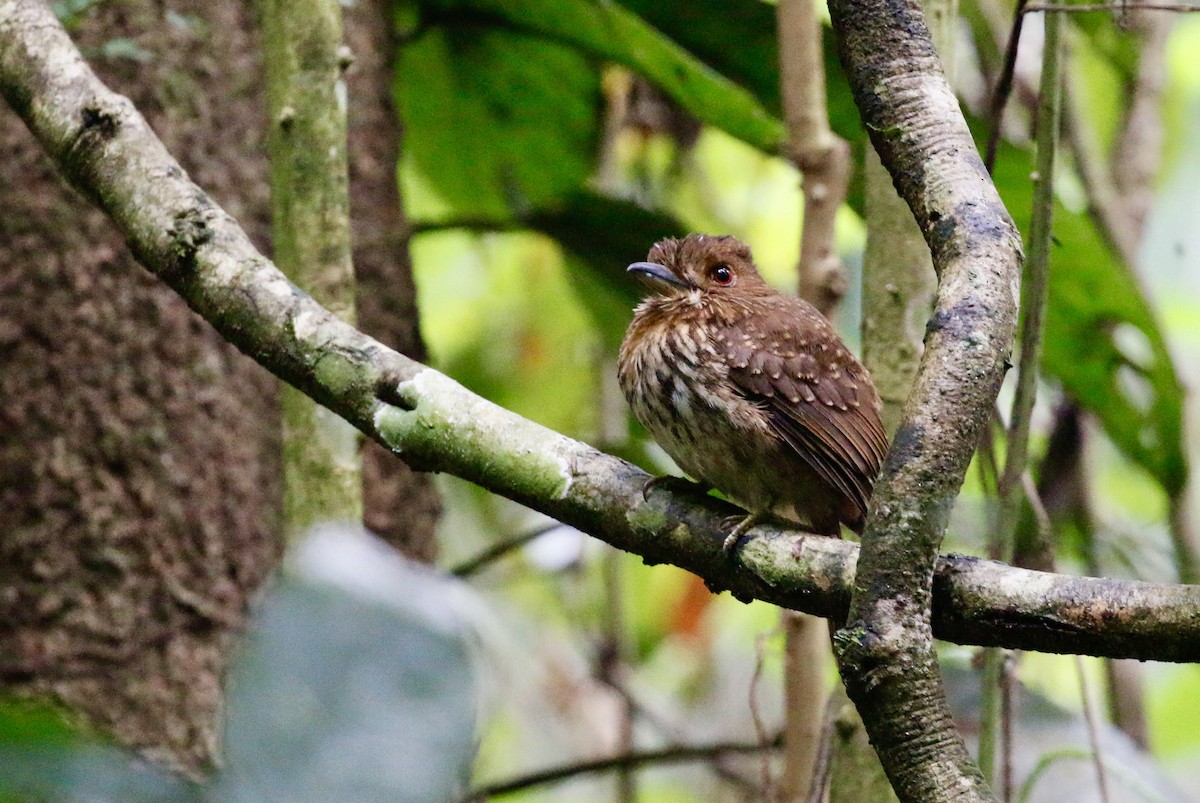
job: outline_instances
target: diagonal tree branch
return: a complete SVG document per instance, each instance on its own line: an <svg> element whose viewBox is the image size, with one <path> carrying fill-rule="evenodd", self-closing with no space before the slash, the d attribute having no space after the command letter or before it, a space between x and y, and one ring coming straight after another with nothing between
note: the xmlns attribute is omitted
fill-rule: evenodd
<svg viewBox="0 0 1200 803"><path fill-rule="evenodd" d="M991 794L953 724L938 673L932 626L932 576L949 513L981 433L987 423L1007 365L1015 325L1022 254L1019 235L992 185L938 59L917 0L829 0L841 55L857 104L873 144L929 244L939 281L934 313L927 326L924 356L872 501L847 624L836 636L839 665L850 696L857 706L895 791L902 801L989 800Z"/></svg>
<svg viewBox="0 0 1200 803"><path fill-rule="evenodd" d="M653 564L671 563L704 577L709 587L842 621L846 617L859 547L852 543L789 532L768 523L751 529L739 565L722 553L722 519L734 510L719 500L658 487L642 498L648 475L628 463L546 429L475 396L450 379L377 343L339 320L286 280L251 244L234 220L192 183L126 99L108 90L95 76L41 0L0 0L0 90L74 186L108 212L143 265L173 287L225 336L269 370L298 387L415 466L455 474L561 520ZM966 644L1163 661L1200 661L1200 586L1174 586L1039 573L958 555L939 559L933 587L935 632L939 637Z"/></svg>

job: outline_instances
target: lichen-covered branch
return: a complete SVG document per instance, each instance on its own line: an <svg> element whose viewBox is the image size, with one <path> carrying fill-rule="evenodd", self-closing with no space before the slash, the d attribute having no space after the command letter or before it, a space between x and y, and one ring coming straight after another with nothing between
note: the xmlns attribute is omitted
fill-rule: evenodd
<svg viewBox="0 0 1200 803"><path fill-rule="evenodd" d="M41 0L0 0L0 90L77 189L103 206L146 268L167 282L226 337L263 365L421 468L453 473L534 508L654 563L671 563L700 575L714 588L827 617L845 617L859 548L853 543L790 532L767 523L750 529L738 564L722 553L722 521L733 509L719 499L657 487L642 497L648 475L628 463L535 424L474 395L450 379L387 348L335 317L292 284L251 245L242 229L189 179L127 100L102 86ZM1163 661L1200 661L1200 586L1175 586L1038 573L971 558L946 555L938 561L934 585L936 635L959 643Z"/></svg>
<svg viewBox="0 0 1200 803"><path fill-rule="evenodd" d="M990 800L988 789L950 718L936 663L932 625L932 575L950 510L981 432L988 422L1010 352L1016 315L1021 256L1020 238L984 168L953 93L942 71L917 0L831 0L830 9L844 66L870 138L929 244L939 282L934 312L927 327L923 358L872 501L847 625L836 636L839 667L897 795L904 801Z"/></svg>
<svg viewBox="0 0 1200 803"><path fill-rule="evenodd" d="M348 56L343 44L341 8L336 0L260 0L269 119L268 149L271 165L272 234L275 262L285 274L343 320L355 323L355 290L350 238L346 105L343 72ZM340 419L289 386L282 393L285 529L295 535L326 519L361 521L363 505L360 448L356 433Z"/></svg>

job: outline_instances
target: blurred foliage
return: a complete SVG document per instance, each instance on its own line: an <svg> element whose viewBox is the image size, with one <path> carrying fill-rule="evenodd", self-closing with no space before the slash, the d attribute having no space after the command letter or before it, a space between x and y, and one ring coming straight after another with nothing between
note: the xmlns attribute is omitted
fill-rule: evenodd
<svg viewBox="0 0 1200 803"><path fill-rule="evenodd" d="M663 473L675 470L667 456L628 422L612 377L614 354L639 293L623 270L657 239L691 230L734 233L751 243L768 281L792 287L800 224L799 175L776 153L783 140L773 5L764 1L392 0L400 51L394 90L407 137L398 172L416 233L412 245L424 333L436 365L488 399ZM162 776L71 731L56 713L13 702L0 706L0 798L78 800L443 800L459 791L474 750L472 726L481 698L471 673L473 647L459 620L480 624L491 704L474 776L505 778L530 767L618 749L616 723L629 698L637 701L639 746L754 738L778 726L781 660L774 608L711 595L691 574L621 555L614 578L599 559L605 548L562 526L503 557L471 581L495 617L455 609L462 587L396 563L352 532L296 558L297 564L260 608L254 634L231 679L228 766L209 787ZM1034 427L1044 437L1052 404L1067 395L1089 412L1104 436L1086 454L1095 529L1059 555L1121 576L1169 576L1162 495L1180 496L1189 479L1184 384L1200 381L1200 300L1196 297L1200 164L1200 18L1182 20L1170 38L1162 115L1165 158L1138 265L1127 265L1100 236L1085 189L1066 158L1059 162L1042 398ZM1133 27L1107 13L1071 16L1074 91L1105 171L1120 171L1110 155L1124 122L1142 53ZM1153 750L1188 788L1196 788L1200 735L1194 726L1200 679L1194 667L1151 667L1147 694ZM1089 785L1077 717L1035 700L1021 723L1021 771L1047 799ZM447 506L441 541L448 566L505 537L546 525L545 519L456 480L442 479ZM995 173L996 186L1023 232L1031 207L1030 87L1036 86L1039 17L1030 15ZM965 2L959 90L978 139L1014 3ZM764 769L754 757L723 764L722 781L705 765L640 772L642 798L658 801L747 796ZM825 64L830 123L861 158L866 139L826 27ZM1071 658L1036 654L1025 659L1022 677L1060 704L1078 709L1080 689ZM861 196L854 188L838 220L838 242L853 284L835 323L856 321L854 285L862 244ZM988 525L989 503L973 474L953 519L954 547L977 548ZM554 788L555 800L608 799L612 779L589 778ZM1108 743L1143 786L1162 789L1145 757ZM78 26L97 0L56 0L52 6L67 25ZM103 56L138 60L148 56L124 39L107 42ZM631 108L648 83L660 97L638 99L653 108ZM1095 661L1088 663L1094 685L1103 679Z"/></svg>
<svg viewBox="0 0 1200 803"><path fill-rule="evenodd" d="M734 233L750 242L768 281L793 287L800 214L799 176L776 152L782 137L773 4L763 3L555 0L395 0L396 21L404 43L396 85L407 134L400 175L418 234L412 241L424 332L437 365L480 393L527 416L663 472L674 465L639 429L610 422L625 414L612 380L613 356L639 292L623 271L657 239L689 230ZM492 716L476 770L477 778L509 777L520 766L546 765L610 748L618 700L601 679L602 657L615 648L625 659L627 685L653 715L639 716L638 743L649 747L680 739L755 737L750 700L773 728L778 707L779 648L771 607L714 597L689 575L623 558L619 588L610 587L597 558L605 549L567 527L536 538L472 579L504 614L489 642L507 695ZM1068 395L1090 412L1106 437L1088 452L1097 531L1064 555L1071 566L1094 565L1121 576L1162 577L1170 573L1163 498L1180 493L1189 478L1182 377L1190 364L1177 349L1179 331L1192 331L1188 355L1200 354L1197 299L1174 291L1196 281L1189 194L1200 171L1200 65L1191 56L1200 28L1189 20L1172 36L1163 117L1167 147L1162 186L1177 193L1150 216L1147 256L1131 267L1106 245L1068 158L1058 176L1043 398L1035 419L1035 438L1045 437L1053 403ZM1123 122L1140 57L1137 35L1109 14L1072 16L1072 52L1085 122L1105 159ZM1030 216L1032 154L1028 87L1036 86L1039 17L1030 16L994 180L1021 230ZM446 478L445 561L452 565L494 542L545 523L519 507ZM988 81L993 81L1013 7L966 2L959 52L965 109L982 143ZM861 197L854 189L839 218L838 243L851 272L852 290L835 319L849 342L856 342L856 277L862 244ZM825 61L830 122L860 158L866 139L826 28ZM688 799L713 792L713 770L700 766L638 773L648 800ZM991 504L973 474L953 520L954 548L979 548ZM1035 685L1076 689L1068 704L1078 707L1075 670L1069 659L1038 655L1026 677ZM592 778L554 788L553 799L608 798L612 779ZM1085 766L1062 756L1041 766L1038 794L1057 788L1062 763ZM1195 756L1200 739L1168 724L1172 752ZM1172 668L1175 694L1195 689L1197 672ZM637 77L648 80L662 96L646 100ZM624 622L623 642L610 644L612 621ZM731 799L745 792L727 778L719 789ZM741 768L756 779L762 768L752 759Z"/></svg>
<svg viewBox="0 0 1200 803"><path fill-rule="evenodd" d="M573 49L535 36L507 30L454 26L429 30L402 50L397 70L406 78L398 84L398 98L404 110L409 140L422 145L410 149L413 167L431 182L455 216L501 220L557 200L580 185L589 176L597 128L598 78L594 67Z"/></svg>
<svg viewBox="0 0 1200 803"><path fill-rule="evenodd" d="M1085 212L1071 210L1059 201L1053 212L1053 245L1042 370L1059 381L1072 398L1099 418L1109 436L1128 456L1149 472L1169 495L1181 492L1188 478L1183 429L1184 392L1159 325L1133 271L1114 253ZM999 154L993 176L1005 202L1021 230L1026 232L1032 207L1032 186L1028 179L1034 165L1031 152L1006 144Z"/></svg>
<svg viewBox="0 0 1200 803"><path fill-rule="evenodd" d="M408 132L408 164L459 218L509 219L552 236L568 252L580 297L599 325L607 348L620 341L624 313L637 298L615 268L635 258L651 242L683 227L660 214L580 191L592 157L581 143L597 127L581 124L599 115L588 65L563 56L563 47L518 31L529 31L579 48L582 54L611 58L645 74L684 109L735 135L744 130L721 93L696 95L692 69L724 70L768 108L778 107L773 8L763 3L743 3L724 13L711 2L688 6L627 2L625 6L539 0L500 4L491 0L426 0L400 66L399 94ZM1130 266L1111 253L1085 212L1057 209L1045 370L1101 421L1114 441L1174 496L1187 482L1187 462L1183 447L1183 393L1162 334ZM1078 30L1084 46L1077 58L1095 60L1118 75L1126 91L1138 58L1132 35L1103 15L1081 15ZM998 159L994 180L1017 221L1027 221L1031 206L1030 145L1008 143ZM826 46L831 119L839 133L860 144L863 138L845 78ZM730 12L739 23L739 47L728 48ZM764 140L742 134L748 142L764 147ZM629 12L645 13L650 29ZM633 40L620 36L629 29L638 32ZM1112 78L1103 81L1111 95ZM697 102L712 116L697 112Z"/></svg>
<svg viewBox="0 0 1200 803"><path fill-rule="evenodd" d="M535 32L549 39L572 45L595 57L612 60L648 77L694 116L760 148L773 151L783 141L783 123L764 110L753 96L704 64L687 51L617 3L598 3L587 0L420 0L416 14L407 3L398 3L397 17L409 26L414 18L419 19L416 29L418 38L429 28L490 26Z"/></svg>
<svg viewBox="0 0 1200 803"><path fill-rule="evenodd" d="M476 604L459 584L398 556L386 543L353 528L327 527L310 534L291 555L292 566L259 607L228 681L226 760L210 782L195 785L151 767L114 747L103 745L71 728L56 711L27 702L0 703L0 800L111 803L265 802L272 801L427 803L460 795L475 751L474 721L478 703L469 638Z"/></svg>

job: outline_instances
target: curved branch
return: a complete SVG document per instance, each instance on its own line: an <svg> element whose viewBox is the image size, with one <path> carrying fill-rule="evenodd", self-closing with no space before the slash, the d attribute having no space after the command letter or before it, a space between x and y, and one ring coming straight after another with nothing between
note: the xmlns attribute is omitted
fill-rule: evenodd
<svg viewBox="0 0 1200 803"><path fill-rule="evenodd" d="M782 0L776 6L780 64L780 88L788 134L783 150L802 175L804 205L798 269L799 294L814 305L823 315L830 316L845 294L847 283L846 271L835 246L836 216L846 197L851 171L851 153L849 145L831 130L828 120L821 28L814 0Z"/></svg>
<svg viewBox="0 0 1200 803"><path fill-rule="evenodd" d="M711 588L842 621L846 617L858 553L857 544L784 530L769 523L750 529L738 564L724 556L722 519L735 511L719 499L657 486L643 499L647 474L628 463L546 429L475 396L450 379L387 348L340 321L287 281L251 244L236 222L192 183L127 100L104 88L41 0L0 0L0 90L72 183L112 217L145 267L171 285L227 338L279 377L296 385L409 462L424 468L456 474L554 517L651 563L670 563L702 576ZM1200 586L1173 586L1032 572L960 555L940 558L934 584L936 636L965 644L1165 661L1200 661Z"/></svg>
<svg viewBox="0 0 1200 803"><path fill-rule="evenodd" d="M895 791L902 800L990 800L988 789L951 720L937 668L931 620L932 576L949 513L978 440L988 420L1007 365L1015 325L1021 260L1020 238L988 176L938 59L917 0L829 0L830 11L855 99L873 144L929 244L939 281L935 311L927 327L924 356L871 504L847 626L836 635L839 665L849 694L857 706Z"/></svg>
<svg viewBox="0 0 1200 803"><path fill-rule="evenodd" d="M509 780L486 785L470 792L463 798L463 802L484 801L525 790L537 786L555 783L588 774L660 764L702 761L733 755L755 754L778 749L781 745L781 739L777 738L766 744L731 742L702 745L676 745L654 750L625 753L606 758L586 760L543 770Z"/></svg>

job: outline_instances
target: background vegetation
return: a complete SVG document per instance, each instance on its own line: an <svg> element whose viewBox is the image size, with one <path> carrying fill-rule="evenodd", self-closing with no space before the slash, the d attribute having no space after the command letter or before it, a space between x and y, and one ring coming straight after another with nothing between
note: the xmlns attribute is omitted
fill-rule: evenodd
<svg viewBox="0 0 1200 803"><path fill-rule="evenodd" d="M794 287L802 202L798 173L779 153L785 134L780 107L774 8L766 3L546 0L397 0L386 11L398 41L393 90L405 137L397 172L408 222L420 326L431 364L501 406L662 474L676 470L628 416L614 381L615 352L637 296L622 270L660 237L691 231L735 234L751 244L764 274L780 287ZM1200 16L1130 11L1069 17L1064 139L1058 164L1042 390L1034 419L1033 474L1043 495L1057 570L1169 582L1198 580L1189 493L1188 405L1200 361L1200 298L1197 294L1200 154ZM738 747L689 764L650 761L640 770L581 776L517 793L527 799L753 799L762 794L781 714L782 640L774 607L711 595L695 577L673 567L654 567L456 479L438 477L444 511L437 530L438 566L464 575L472 601L454 614L472 633L475 673L426 710L447 713L448 744L469 742L472 710L479 740L470 783L477 788L544 767L682 744ZM1111 799L1183 800L1198 781L1200 677L1193 666L1125 666L1097 660L1030 654L1013 657L1013 797L1082 799L1099 785L1090 758L1102 754ZM982 150L999 131L993 175L1008 208L1025 234L1032 209L1033 117L1040 66L1041 14L1025 16L1011 99L1001 123L992 109L1014 13L1008 5L964 0L957 29L956 87ZM851 282L833 320L849 343L858 342L859 276L866 231L860 178L838 216L837 243ZM947 549L987 555L995 512L987 461L978 461L952 517ZM359 612L289 621L301 605L285 587L261 615L265 634L394 632ZM320 638L308 648L329 661L358 654L362 665L326 672L337 679L359 672L376 691L386 665L436 650L408 631L379 638L414 647L403 655L372 655L359 644ZM256 795L236 754L239 705L259 708L258 724L298 705L294 686L232 698L230 767L214 794ZM825 60L831 126L852 145L857 177L868 145L828 35ZM979 678L968 649L946 648L945 665L961 727L978 732ZM442 667L462 667L463 643L433 640L443 655L375 704L401 711ZM282 760L273 788L315 766L294 758L357 738L335 731L336 717L311 716L304 724L322 735ZM1015 560L1043 566L1048 552L1033 510L1025 510ZM131 38L106 38L90 56L134 65L157 58ZM9 717L14 743L61 737L54 726L32 727L20 707ZM56 3L59 17L85 32L95 7ZM210 794L190 786L147 781L148 796ZM265 677L295 658L251 652ZM355 766L359 750L343 748L344 766L367 778L388 768ZM1083 699L1107 725L1085 728ZM97 766L54 783L104 778ZM355 799L397 799L386 784ZM383 739L372 748L404 751Z"/></svg>

